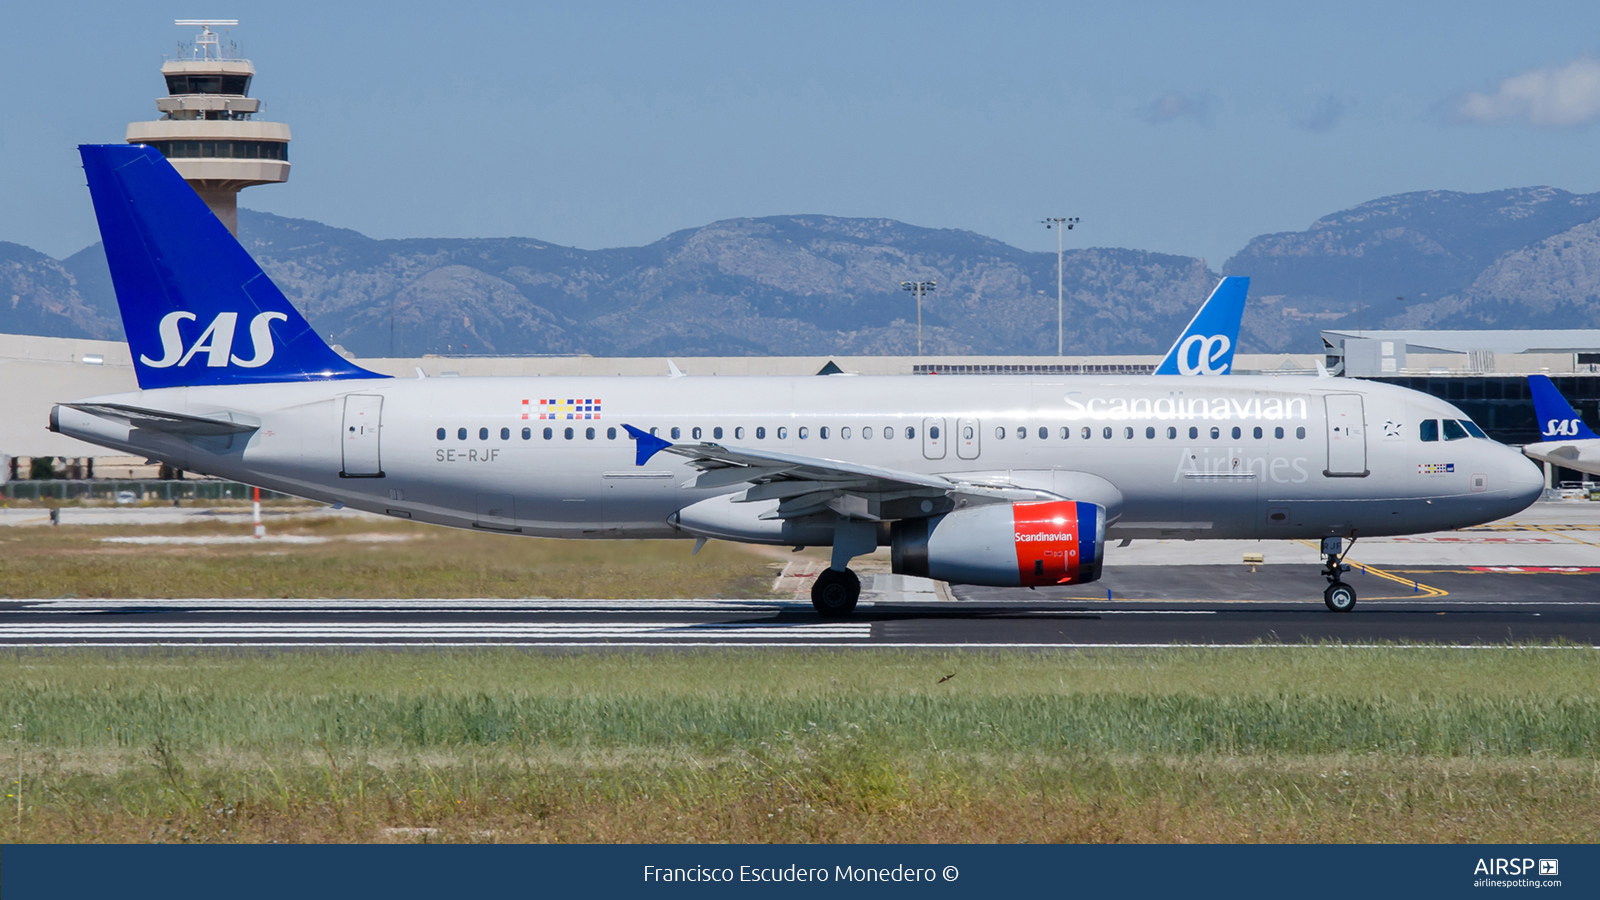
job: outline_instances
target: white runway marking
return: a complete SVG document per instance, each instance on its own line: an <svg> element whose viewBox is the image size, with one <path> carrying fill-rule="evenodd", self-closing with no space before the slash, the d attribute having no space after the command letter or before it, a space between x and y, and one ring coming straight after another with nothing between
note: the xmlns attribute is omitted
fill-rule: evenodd
<svg viewBox="0 0 1600 900"><path fill-rule="evenodd" d="M601 624L585 623L424 623L191 623L132 624L116 623L61 623L0 625L0 641L198 641L294 641L351 639L361 641L381 640L432 643L441 641L484 640L539 642L581 639L596 640L649 638L656 640L678 638L701 640L714 636L718 641L861 640L871 637L871 623L773 624L687 624L662 622Z"/></svg>

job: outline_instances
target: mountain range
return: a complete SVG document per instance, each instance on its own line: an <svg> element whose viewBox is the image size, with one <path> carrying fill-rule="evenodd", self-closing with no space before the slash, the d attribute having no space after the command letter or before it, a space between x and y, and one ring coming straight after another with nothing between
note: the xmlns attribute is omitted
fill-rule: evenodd
<svg viewBox="0 0 1600 900"><path fill-rule="evenodd" d="M373 239L351 230L240 209L240 241L321 333L359 356L458 354L590 354L598 356L903 355L917 350L916 306L901 281L937 280L937 289L923 299L923 351L931 355L1046 355L1055 352L1055 254L1025 251L966 230L923 228L890 220L806 215L727 220L674 233L647 246L589 251L528 239ZM1600 197L1538 187L1472 194L1434 191L1384 197L1319 219L1305 231L1260 235L1222 266L1222 273L1253 277L1240 348L1246 352L1317 352L1322 328L1600 327ZM1067 251L1064 262L1065 342L1070 354L1149 354L1163 352L1219 277L1202 259L1127 249L1091 248ZM17 244L0 243L0 332L117 339L122 333L103 251L98 243L60 261Z"/></svg>

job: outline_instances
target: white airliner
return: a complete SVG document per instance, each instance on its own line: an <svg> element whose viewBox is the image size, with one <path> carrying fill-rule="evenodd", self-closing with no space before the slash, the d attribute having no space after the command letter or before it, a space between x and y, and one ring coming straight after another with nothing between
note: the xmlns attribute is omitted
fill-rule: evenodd
<svg viewBox="0 0 1600 900"><path fill-rule="evenodd" d="M158 152L145 146L80 147L142 391L59 404L51 413L52 430L191 470L403 519L516 534L564 538L687 538L833 547L831 567L817 580L812 602L823 615L849 614L861 590L850 560L887 544L896 572L976 585L1034 586L1085 583L1099 578L1107 541L1122 538L1322 539L1329 608L1349 612L1357 596L1341 579L1344 540L1472 526L1520 511L1540 495L1543 476L1520 452L1489 440L1457 408L1420 392L1343 378L1247 376L1086 376L385 378L359 368L331 351ZM1220 343L1201 341L1184 368L1223 367Z"/></svg>

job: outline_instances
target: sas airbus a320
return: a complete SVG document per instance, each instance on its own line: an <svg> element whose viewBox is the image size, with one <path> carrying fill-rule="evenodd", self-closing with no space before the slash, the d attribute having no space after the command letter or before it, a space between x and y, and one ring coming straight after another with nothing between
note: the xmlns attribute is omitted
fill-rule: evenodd
<svg viewBox="0 0 1600 900"><path fill-rule="evenodd" d="M1494 442L1454 406L1419 392L1345 378L1204 374L1228 371L1232 342L1191 325L1155 376L1085 376L389 378L361 369L331 350L158 152L146 146L80 147L141 390L59 404L49 426L62 434L191 470L390 516L454 527L570 539L681 538L832 547L831 567L817 579L812 601L821 615L850 614L861 589L851 559L888 545L896 572L973 585L1038 586L1086 583L1099 578L1109 540L1136 538L1322 540L1328 608L1348 613L1357 595L1340 577L1348 540L1475 526L1522 510L1540 495L1543 475L1517 450ZM1217 290L1243 304L1243 281L1230 279Z"/></svg>

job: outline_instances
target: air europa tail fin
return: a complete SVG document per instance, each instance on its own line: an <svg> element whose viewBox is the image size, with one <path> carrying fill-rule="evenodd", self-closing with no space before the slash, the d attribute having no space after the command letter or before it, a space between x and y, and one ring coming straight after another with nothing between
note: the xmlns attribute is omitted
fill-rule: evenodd
<svg viewBox="0 0 1600 900"><path fill-rule="evenodd" d="M1218 375L1228 373L1231 369L1249 286L1249 277L1224 277L1173 345L1154 373L1158 375Z"/></svg>
<svg viewBox="0 0 1600 900"><path fill-rule="evenodd" d="M81 145L80 150L140 388L385 377L353 365L327 346L206 205L157 150L148 146Z"/></svg>
<svg viewBox="0 0 1600 900"><path fill-rule="evenodd" d="M1542 437L1546 441L1557 441L1565 439L1593 439L1598 437L1588 426L1560 393L1547 375L1529 375L1529 384Z"/></svg>

